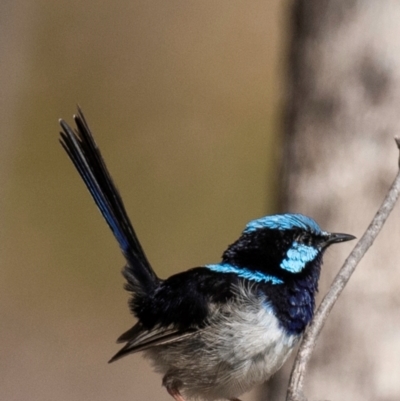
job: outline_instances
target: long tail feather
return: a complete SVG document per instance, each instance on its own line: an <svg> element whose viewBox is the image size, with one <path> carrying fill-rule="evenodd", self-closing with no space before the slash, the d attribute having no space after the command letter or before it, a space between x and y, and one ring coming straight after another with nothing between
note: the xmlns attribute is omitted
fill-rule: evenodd
<svg viewBox="0 0 400 401"><path fill-rule="evenodd" d="M123 273L128 282L126 288L134 293L152 291L159 280L147 259L127 214L121 197L109 173L82 112L78 106L78 114L73 116L78 129L73 130L64 120L59 121L62 128L60 142L85 183L95 202L118 242L127 263Z"/></svg>

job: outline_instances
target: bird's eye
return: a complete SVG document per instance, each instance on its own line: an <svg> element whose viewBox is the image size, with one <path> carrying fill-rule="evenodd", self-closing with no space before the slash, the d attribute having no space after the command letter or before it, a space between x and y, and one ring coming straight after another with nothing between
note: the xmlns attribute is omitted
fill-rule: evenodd
<svg viewBox="0 0 400 401"><path fill-rule="evenodd" d="M296 241L303 244L307 245L311 245L312 241L312 238L310 234L306 232L301 232L303 233L299 233L296 237Z"/></svg>

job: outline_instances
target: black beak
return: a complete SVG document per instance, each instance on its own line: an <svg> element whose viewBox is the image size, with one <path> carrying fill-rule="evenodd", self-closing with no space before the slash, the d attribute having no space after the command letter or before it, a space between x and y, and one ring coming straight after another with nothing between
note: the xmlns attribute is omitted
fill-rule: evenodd
<svg viewBox="0 0 400 401"><path fill-rule="evenodd" d="M338 243L349 241L355 239L356 237L352 235L340 233L329 233L326 239L322 244L322 247L325 248L333 244Z"/></svg>

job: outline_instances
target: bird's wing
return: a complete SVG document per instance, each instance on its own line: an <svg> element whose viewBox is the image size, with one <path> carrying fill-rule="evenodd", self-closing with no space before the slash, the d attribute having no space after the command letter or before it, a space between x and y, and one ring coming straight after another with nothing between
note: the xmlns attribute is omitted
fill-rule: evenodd
<svg viewBox="0 0 400 401"><path fill-rule="evenodd" d="M199 267L176 274L163 281L152 296L136 298L131 304L131 309L140 322L119 337L118 342L126 342L125 346L112 358L110 362L114 361L126 355L160 345L180 341L185 338L195 335L208 326L215 314L221 312L223 306L234 296L233 284L237 282L237 277L232 274L221 274L210 270L204 267Z"/></svg>
<svg viewBox="0 0 400 401"><path fill-rule="evenodd" d="M155 346L176 342L193 335L199 330L196 327L184 329L186 330L179 329L173 326L167 327L161 327L163 326L156 327L150 330L145 329L140 323L138 323L119 337L117 341L119 343L126 342L125 346L110 359L109 363L113 362L129 354L145 350Z"/></svg>

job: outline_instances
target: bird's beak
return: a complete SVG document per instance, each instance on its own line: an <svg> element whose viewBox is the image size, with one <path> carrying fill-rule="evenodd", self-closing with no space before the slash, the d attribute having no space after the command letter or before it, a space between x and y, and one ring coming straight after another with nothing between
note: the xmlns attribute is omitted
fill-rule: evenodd
<svg viewBox="0 0 400 401"><path fill-rule="evenodd" d="M326 239L322 244L322 247L325 248L331 245L331 244L344 242L352 240L356 238L355 236L349 234L337 233L329 233Z"/></svg>

